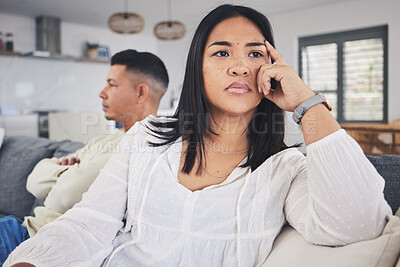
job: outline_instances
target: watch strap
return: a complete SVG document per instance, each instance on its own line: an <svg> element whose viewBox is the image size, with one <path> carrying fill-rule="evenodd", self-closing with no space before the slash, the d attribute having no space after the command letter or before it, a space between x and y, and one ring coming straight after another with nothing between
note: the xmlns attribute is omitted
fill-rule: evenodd
<svg viewBox="0 0 400 267"><path fill-rule="evenodd" d="M298 124L300 124L302 118L306 112L307 110L316 105L322 103L324 103L326 100L322 95L318 94L306 100L295 109L293 113L293 120Z"/></svg>

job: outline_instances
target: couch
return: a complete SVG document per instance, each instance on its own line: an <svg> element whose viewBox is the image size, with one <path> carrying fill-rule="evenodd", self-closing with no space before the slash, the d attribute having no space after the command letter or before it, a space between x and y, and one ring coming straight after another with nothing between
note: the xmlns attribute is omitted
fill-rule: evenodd
<svg viewBox="0 0 400 267"><path fill-rule="evenodd" d="M337 266L360 266L364 267L373 266L386 267L393 266L397 263L396 267L400 267L399 257L400 249L400 217L391 216L383 234L376 239L356 243L342 247L326 247L309 244L290 226L286 225L274 243L272 251L263 267L281 267L298 266L302 267ZM6 136L0 149L0 217L12 214L21 218L32 213L34 207L41 204L26 190L26 178L38 161L47 157L60 157L76 150L83 146L82 143L66 141L53 141L41 138L17 137L10 137ZM384 195L394 214L399 209L400 203L400 155L384 155L382 156L367 156L377 170L385 179Z"/></svg>
<svg viewBox="0 0 400 267"><path fill-rule="evenodd" d="M400 212L399 208L400 204L400 155L384 155L380 156L366 156L385 180L384 196L392 210L398 216L390 216L382 235L375 239L355 243L340 247L334 247L320 246L308 243L304 239L301 235L288 225L284 227L274 243L270 254L266 262L262 267L321 267L395 267L400 267Z"/></svg>
<svg viewBox="0 0 400 267"><path fill-rule="evenodd" d="M43 204L26 190L26 179L37 163L43 158L60 157L71 153L84 146L84 144L79 142L63 141L53 141L45 138L25 137L20 136L16 137L5 137L0 148L0 218L9 215L14 215L21 218L27 215L32 215L33 207Z"/></svg>

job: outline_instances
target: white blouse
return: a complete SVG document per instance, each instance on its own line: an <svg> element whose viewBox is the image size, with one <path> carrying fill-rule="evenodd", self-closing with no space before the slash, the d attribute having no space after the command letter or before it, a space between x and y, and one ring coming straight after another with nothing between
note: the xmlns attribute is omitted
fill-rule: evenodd
<svg viewBox="0 0 400 267"><path fill-rule="evenodd" d="M224 182L193 192L181 185L177 179L182 146L180 139L172 145L154 148L147 145L148 140L157 141L143 124L148 123L148 119L134 125L123 138L115 152L81 201L60 218L42 228L37 235L20 245L9 257L4 266L8 266L20 262L28 262L37 266L239 266L260 266L266 261L274 240L287 221L309 241L318 244L336 246L373 238L381 234L385 223L385 217L392 212L383 197L384 181L364 155L360 147L344 130L340 130L308 146L306 158L294 148L284 150L272 156L253 172L248 168L237 167Z"/></svg>

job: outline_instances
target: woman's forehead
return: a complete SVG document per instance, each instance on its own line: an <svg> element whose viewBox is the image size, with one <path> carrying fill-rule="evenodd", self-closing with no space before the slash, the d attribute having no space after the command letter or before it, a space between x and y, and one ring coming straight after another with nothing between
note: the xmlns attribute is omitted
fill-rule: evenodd
<svg viewBox="0 0 400 267"><path fill-rule="evenodd" d="M224 42L222 41L230 42L233 44L241 43L258 42L263 42L265 38L258 27L251 21L246 18L242 17L233 17L222 21L214 27L209 36L207 42L207 46L214 42Z"/></svg>

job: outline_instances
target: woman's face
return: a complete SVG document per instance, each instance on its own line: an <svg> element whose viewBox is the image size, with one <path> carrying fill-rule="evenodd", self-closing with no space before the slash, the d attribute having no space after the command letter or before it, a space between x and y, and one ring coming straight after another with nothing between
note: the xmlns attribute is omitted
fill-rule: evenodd
<svg viewBox="0 0 400 267"><path fill-rule="evenodd" d="M256 82L257 73L261 65L270 62L264 41L265 39L258 27L251 21L243 17L234 17L225 20L216 25L209 35L204 51L203 64L202 68L205 88L205 93L213 115L221 114L225 114L241 116L246 114L252 116L257 106L263 97L258 91L258 86Z"/></svg>

